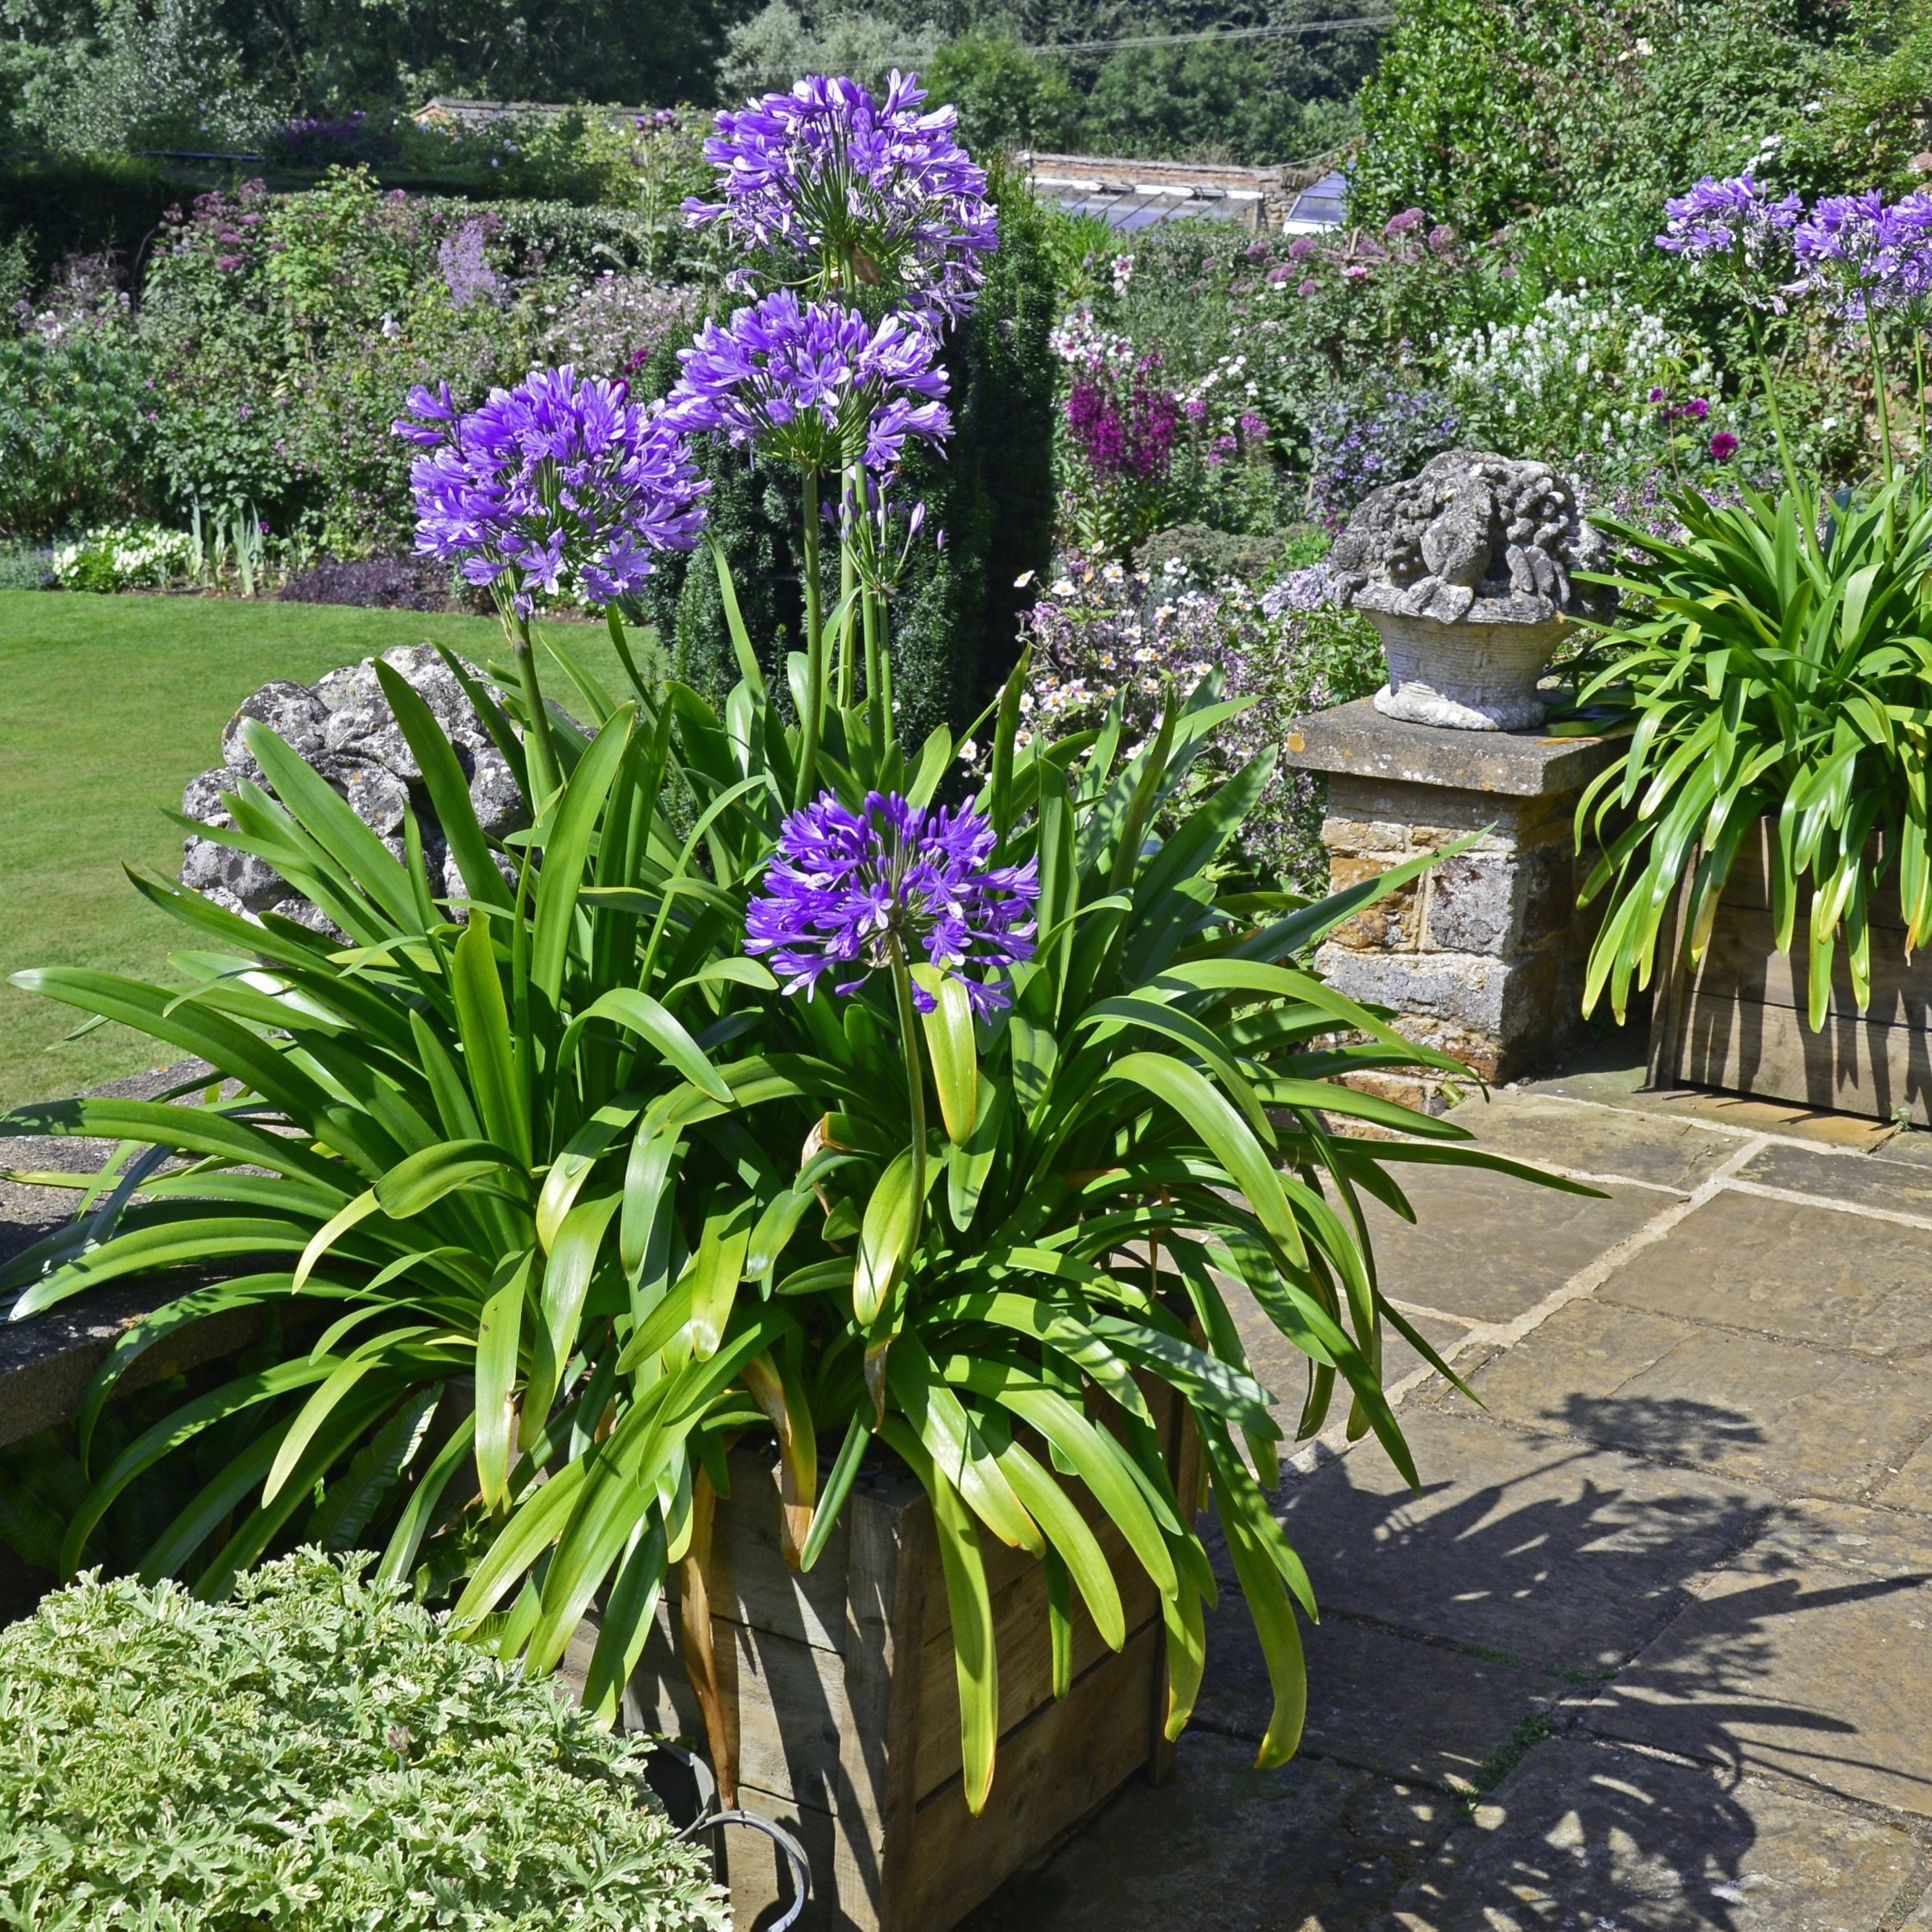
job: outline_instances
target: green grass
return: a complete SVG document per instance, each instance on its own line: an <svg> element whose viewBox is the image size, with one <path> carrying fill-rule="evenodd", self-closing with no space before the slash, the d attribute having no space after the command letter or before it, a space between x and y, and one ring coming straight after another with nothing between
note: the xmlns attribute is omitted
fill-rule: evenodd
<svg viewBox="0 0 1932 1932"><path fill-rule="evenodd" d="M180 865L182 832L166 819L189 777L220 762L220 732L239 701L272 678L312 682L327 671L399 645L440 641L476 659L502 653L502 632L494 620L301 605L14 591L0 592L0 1108L93 1086L165 1063L165 1051L121 1027L103 1027L77 1042L61 1042L82 1016L2 982L25 966L81 965L151 978L163 973L181 929L135 892L122 870L123 862L171 873ZM579 656L609 686L624 688L610 644L601 630L571 625L566 634ZM568 709L581 707L559 672L545 682Z"/></svg>

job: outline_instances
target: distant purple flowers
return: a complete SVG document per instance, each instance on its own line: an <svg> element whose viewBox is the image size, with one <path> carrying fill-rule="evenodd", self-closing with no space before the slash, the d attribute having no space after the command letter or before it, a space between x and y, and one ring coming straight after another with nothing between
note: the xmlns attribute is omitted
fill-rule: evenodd
<svg viewBox="0 0 1932 1932"><path fill-rule="evenodd" d="M1183 407L1175 395L1152 379L1159 358L1145 356L1136 365L1125 384L1111 378L1111 373L1096 364L1072 381L1065 407L1065 420L1073 444L1098 477L1152 483L1167 475L1183 415Z"/></svg>
<svg viewBox="0 0 1932 1932"><path fill-rule="evenodd" d="M1405 390L1382 380L1373 380L1356 390L1338 392L1313 410L1309 427L1311 469L1309 488L1311 506L1331 527L1339 528L1355 507L1375 489L1414 473L1429 457L1455 446L1462 425L1449 396L1432 388Z"/></svg>
<svg viewBox="0 0 1932 1932"><path fill-rule="evenodd" d="M1719 463L1728 461L1736 452L1739 447L1739 440L1732 432L1720 431L1713 434L1709 440L1709 453L1713 461Z"/></svg>
<svg viewBox="0 0 1932 1932"><path fill-rule="evenodd" d="M835 992L850 993L873 971L890 964L894 947L908 963L922 958L959 977L976 1013L984 1015L1010 1002L1009 968L1032 956L1038 888L1036 861L1013 868L989 865L998 840L993 826L968 807L921 809L897 794L869 793L856 814L827 792L786 819L762 892L747 910L745 951L767 955L786 992L813 993L826 972L849 966L857 970L834 983ZM912 996L920 1011L933 1009L932 997L915 986Z"/></svg>
<svg viewBox="0 0 1932 1932"><path fill-rule="evenodd" d="M502 285L488 261L485 246L489 236L483 220L473 218L441 241L438 251L439 265L453 307L460 312L477 299L494 299Z"/></svg>
<svg viewBox="0 0 1932 1932"><path fill-rule="evenodd" d="M1802 204L1795 194L1773 200L1747 170L1739 176L1724 180L1706 175L1685 195L1666 200L1666 231L1655 239L1658 248L1689 259L1740 254L1754 263L1761 257L1771 237L1792 229L1802 212Z"/></svg>
<svg viewBox="0 0 1932 1932"><path fill-rule="evenodd" d="M753 440L785 460L830 470L860 460L876 471L895 465L908 436L939 441L951 433L946 373L938 362L938 340L923 317L898 311L873 326L857 311L832 302L801 303L792 290L782 289L734 313L728 328L708 324L680 357L683 372L665 401L662 420L680 433L719 431L736 444Z"/></svg>
<svg viewBox="0 0 1932 1932"><path fill-rule="evenodd" d="M494 390L481 407L464 415L456 408L447 383L411 391L409 418L397 421L394 431L420 448L411 469L420 552L460 565L466 581L506 592L519 614L529 616L537 592L554 595L567 587L600 607L637 590L652 571L654 551L692 547L703 519L704 492L675 433L628 399L623 384L582 379L568 365L533 372L513 390Z"/></svg>
<svg viewBox="0 0 1932 1932"><path fill-rule="evenodd" d="M952 319L968 312L985 276L984 258L997 247L997 215L985 196L985 175L955 139L956 109L919 112L926 97L914 76L894 72L882 102L851 78L810 76L738 111L720 112L704 155L719 172L720 200L687 200L684 210L693 224L724 217L741 244L778 258L781 280L870 283Z"/></svg>

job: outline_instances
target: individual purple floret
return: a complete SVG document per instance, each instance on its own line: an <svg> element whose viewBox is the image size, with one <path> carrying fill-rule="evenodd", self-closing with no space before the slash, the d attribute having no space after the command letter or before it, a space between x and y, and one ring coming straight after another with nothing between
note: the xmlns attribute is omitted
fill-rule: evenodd
<svg viewBox="0 0 1932 1932"><path fill-rule="evenodd" d="M745 950L767 955L786 991L812 996L826 972L848 966L858 969L833 984L837 993L852 992L872 972L891 965L895 946L908 964L923 958L960 979L976 1013L983 1016L1011 1002L1009 967L1033 956L1038 885L1036 860L1019 866L990 866L998 836L988 820L969 808L919 808L898 794L869 793L856 814L828 791L786 818L761 894L747 909ZM920 1011L931 1011L936 1002L915 984L912 997Z"/></svg>
<svg viewBox="0 0 1932 1932"><path fill-rule="evenodd" d="M1762 258L1772 237L1792 229L1802 213L1802 203L1794 193L1773 200L1747 170L1739 176L1724 180L1706 175L1685 195L1666 200L1666 229L1655 239L1657 247L1690 260L1739 252L1754 265Z"/></svg>
<svg viewBox="0 0 1932 1932"><path fill-rule="evenodd" d="M874 326L857 312L833 302L802 304L791 290L781 289L734 314L728 328L709 323L679 355L683 373L663 403L660 420L681 434L720 431L737 444L754 440L783 459L828 470L861 460L874 471L894 467L908 436L940 441L951 433L952 420L943 398L948 386L935 333L920 315L895 311Z"/></svg>
<svg viewBox="0 0 1932 1932"><path fill-rule="evenodd" d="M985 196L985 175L955 139L956 109L919 112L927 97L914 76L893 72L883 102L852 79L811 75L738 111L721 111L704 152L719 175L720 200L687 200L684 212L694 225L723 217L741 245L773 258L778 279L828 287L870 283L955 319L970 311L985 277L985 258L997 246L997 213Z"/></svg>
<svg viewBox="0 0 1932 1932"><path fill-rule="evenodd" d="M393 431L422 448L411 466L419 551L460 565L466 581L506 591L518 614L530 616L537 592L552 596L566 585L598 607L636 591L652 571L654 551L692 547L703 521L708 483L699 479L676 433L628 399L624 383L577 378L570 365L534 371L513 390L496 389L477 411L459 413L447 383L411 391L407 405L415 419L398 419Z"/></svg>

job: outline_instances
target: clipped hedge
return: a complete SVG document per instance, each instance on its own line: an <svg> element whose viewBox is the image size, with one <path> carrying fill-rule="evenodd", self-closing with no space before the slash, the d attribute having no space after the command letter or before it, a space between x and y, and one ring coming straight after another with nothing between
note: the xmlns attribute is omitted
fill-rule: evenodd
<svg viewBox="0 0 1932 1932"><path fill-rule="evenodd" d="M23 235L37 284L68 255L114 251L130 270L169 205L184 197L181 184L151 161L101 155L38 158L15 156L0 159L0 241Z"/></svg>
<svg viewBox="0 0 1932 1932"><path fill-rule="evenodd" d="M0 1923L17 1928L123 1925L163 1932L348 1932L350 1927L488 1932L726 1932L729 1917L696 1850L675 1843L663 1812L643 1809L645 1744L609 1733L549 1686L443 1634L439 1621L395 1587L359 1579L366 1558L334 1558L307 1549L240 1579L233 1602L203 1604L175 1585L81 1579L0 1637Z"/></svg>

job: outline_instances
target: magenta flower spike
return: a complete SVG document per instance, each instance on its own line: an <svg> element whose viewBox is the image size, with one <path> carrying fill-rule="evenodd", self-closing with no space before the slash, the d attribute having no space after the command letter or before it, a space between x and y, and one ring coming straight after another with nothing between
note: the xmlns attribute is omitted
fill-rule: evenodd
<svg viewBox="0 0 1932 1932"><path fill-rule="evenodd" d="M765 257L775 279L824 292L865 283L954 320L970 312L985 278L985 258L997 247L997 215L985 193L985 175L954 137L957 113L950 106L922 114L926 96L914 76L894 71L882 101L852 79L813 75L736 111L720 112L704 155L718 172L719 200L687 200L684 212L693 225L723 218L741 246ZM753 285L741 270L738 287Z"/></svg>
<svg viewBox="0 0 1932 1932"><path fill-rule="evenodd" d="M875 326L857 311L833 302L802 303L791 289L781 289L734 314L728 328L709 323L681 353L682 374L663 404L662 422L680 434L718 432L736 444L754 442L768 452L808 467L829 469L861 461L875 472L895 466L908 436L942 441L952 429L936 332L925 317L904 311L890 313Z"/></svg>
<svg viewBox="0 0 1932 1932"><path fill-rule="evenodd" d="M459 565L467 582L495 588L526 619L538 597L570 591L601 608L636 591L652 572L654 552L692 548L703 522L708 483L699 478L675 431L629 399L624 384L578 378L568 365L533 372L513 390L496 389L477 411L459 412L446 382L411 392L408 416L393 424L394 433L419 446L411 468L419 552Z"/></svg>
<svg viewBox="0 0 1932 1932"><path fill-rule="evenodd" d="M786 992L812 997L822 976L838 968L854 969L833 983L836 993L853 992L873 971L923 959L960 980L976 1013L984 1016L1011 1003L1009 968L1033 956L1038 886L1036 861L1008 868L989 865L998 838L989 821L968 807L920 808L898 794L869 793L857 813L826 791L786 819L761 893L747 909L745 950L766 954ZM934 1009L933 997L914 985L911 998L921 1012Z"/></svg>

